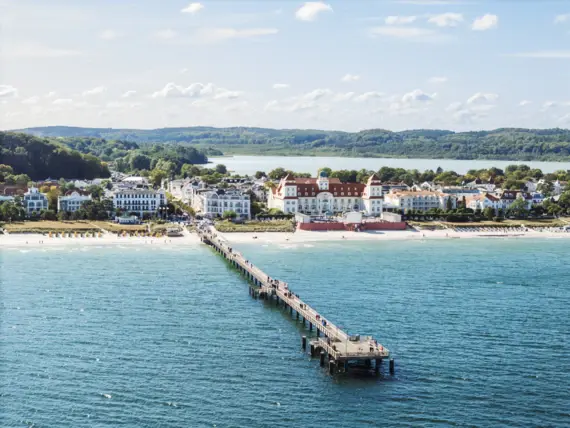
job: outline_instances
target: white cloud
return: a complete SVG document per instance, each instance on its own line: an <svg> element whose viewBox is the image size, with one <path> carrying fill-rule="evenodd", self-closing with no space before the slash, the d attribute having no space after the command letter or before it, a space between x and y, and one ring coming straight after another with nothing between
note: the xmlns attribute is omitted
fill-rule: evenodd
<svg viewBox="0 0 570 428"><path fill-rule="evenodd" d="M274 28L249 28L245 29L223 28L202 28L196 32L193 41L205 43L214 43L234 39L245 39L273 35L278 33L278 29Z"/></svg>
<svg viewBox="0 0 570 428"><path fill-rule="evenodd" d="M37 96L35 96L22 100L22 104L37 104L40 100L41 99Z"/></svg>
<svg viewBox="0 0 570 428"><path fill-rule="evenodd" d="M566 51L561 50L559 51L543 51L527 52L511 54L507 56L525 58L550 59L566 59L570 58L570 50Z"/></svg>
<svg viewBox="0 0 570 428"><path fill-rule="evenodd" d="M276 83L272 85L273 89L286 89L290 87L290 85L288 84L280 83Z"/></svg>
<svg viewBox="0 0 570 428"><path fill-rule="evenodd" d="M341 78L341 81L344 82L352 82L357 81L361 78L360 77L359 75L353 75L349 73L347 74Z"/></svg>
<svg viewBox="0 0 570 428"><path fill-rule="evenodd" d="M243 93L239 91L232 91L220 88L218 89L217 89L215 94L213 98L216 99L235 99L241 96Z"/></svg>
<svg viewBox="0 0 570 428"><path fill-rule="evenodd" d="M333 93L330 89L316 89L312 91L303 95L302 99L306 100L315 101Z"/></svg>
<svg viewBox="0 0 570 428"><path fill-rule="evenodd" d="M55 91L51 91L49 92L44 96L47 98L53 98L56 94L56 92Z"/></svg>
<svg viewBox="0 0 570 428"><path fill-rule="evenodd" d="M187 68L182 68L184 69L179 70L179 74L185 74L190 70Z"/></svg>
<svg viewBox="0 0 570 428"><path fill-rule="evenodd" d="M176 32L170 29L165 29L157 31L152 35L156 38L163 40L169 40L174 38L177 34Z"/></svg>
<svg viewBox="0 0 570 428"><path fill-rule="evenodd" d="M23 58L60 58L78 56L82 55L82 52L75 50L69 49L53 48L39 44L27 43L21 44L5 44L5 46L0 53L0 55L4 57Z"/></svg>
<svg viewBox="0 0 570 428"><path fill-rule="evenodd" d="M193 83L187 87L180 86L173 83L168 83L164 88L152 94L152 98L199 98L206 97L217 100L226 99L234 99L240 97L244 93L239 91L234 91L217 87L211 83L206 84L198 83Z"/></svg>
<svg viewBox="0 0 570 428"><path fill-rule="evenodd" d="M444 76L435 76L428 79L428 82L432 84L442 84L447 82L448 80L448 78Z"/></svg>
<svg viewBox="0 0 570 428"><path fill-rule="evenodd" d="M8 85L0 85L0 98L16 98L18 95L18 91L15 87Z"/></svg>
<svg viewBox="0 0 570 428"><path fill-rule="evenodd" d="M106 29L99 34L99 38L105 40L109 41L117 39L120 35L119 33L115 31L110 29Z"/></svg>
<svg viewBox="0 0 570 428"><path fill-rule="evenodd" d="M474 20L471 29L477 31L483 31L491 29L497 27L499 19L497 15L487 14Z"/></svg>
<svg viewBox="0 0 570 428"><path fill-rule="evenodd" d="M523 100L519 102L518 105L522 107L526 106L531 104L532 102L528 100Z"/></svg>
<svg viewBox="0 0 570 428"><path fill-rule="evenodd" d="M403 103L422 102L432 101L436 96L436 94L428 94L418 89L415 90L410 92L403 95L402 100Z"/></svg>
<svg viewBox="0 0 570 428"><path fill-rule="evenodd" d="M107 91L106 87L102 86L100 86L84 91L82 94L82 96L86 97L90 96L99 95Z"/></svg>
<svg viewBox="0 0 570 428"><path fill-rule="evenodd" d="M450 112L460 111L463 105L461 102L454 102L450 104L445 108L445 111Z"/></svg>
<svg viewBox="0 0 570 428"><path fill-rule="evenodd" d="M129 98L135 96L137 93L137 91L133 90L129 90L122 94L121 98Z"/></svg>
<svg viewBox="0 0 570 428"><path fill-rule="evenodd" d="M375 98L381 98L385 96L385 94L381 92L374 91L370 91L359 95L354 98L355 103L356 102L365 102Z"/></svg>
<svg viewBox="0 0 570 428"><path fill-rule="evenodd" d="M204 5L200 3L194 2L196 3L190 3L187 7L182 9L181 12L184 13L195 14L204 8Z"/></svg>
<svg viewBox="0 0 570 428"><path fill-rule="evenodd" d="M454 27L463 22L464 20L463 15L459 13L445 13L437 15L433 15L428 18L428 22L440 27Z"/></svg>
<svg viewBox="0 0 570 428"><path fill-rule="evenodd" d="M334 94L333 101L335 102L339 102L351 100L355 95L355 93L353 92L348 92L346 93L339 93L335 95Z"/></svg>
<svg viewBox="0 0 570 428"><path fill-rule="evenodd" d="M69 105L73 104L73 100L71 99L57 99L52 102L53 105Z"/></svg>
<svg viewBox="0 0 570 428"><path fill-rule="evenodd" d="M417 16L389 16L384 19L385 24L390 25L403 25L407 24L412 23L417 20Z"/></svg>
<svg viewBox="0 0 570 428"><path fill-rule="evenodd" d="M307 2L296 11L296 18L300 20L307 21L314 21L318 15L324 12L332 12L333 10L331 6L323 2Z"/></svg>
<svg viewBox="0 0 570 428"><path fill-rule="evenodd" d="M554 22L555 24L564 23L570 20L570 14L560 14L555 17Z"/></svg>
<svg viewBox="0 0 570 428"><path fill-rule="evenodd" d="M440 35L434 30L416 27L388 26L382 26L378 27L369 28L369 35L373 37L380 36L417 41L422 41L427 42L432 41L443 40L444 36Z"/></svg>
<svg viewBox="0 0 570 428"><path fill-rule="evenodd" d="M467 104L478 104L491 103L496 101L499 97L497 94L491 93L483 93L479 92L470 97L467 101Z"/></svg>

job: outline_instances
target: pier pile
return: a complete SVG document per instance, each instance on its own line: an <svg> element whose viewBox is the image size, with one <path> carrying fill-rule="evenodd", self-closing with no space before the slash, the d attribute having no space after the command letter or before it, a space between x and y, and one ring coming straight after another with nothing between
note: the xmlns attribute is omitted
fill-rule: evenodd
<svg viewBox="0 0 570 428"><path fill-rule="evenodd" d="M350 365L355 364L372 369L376 372L380 370L383 360L389 358L390 352L370 336L350 335L320 314L290 289L287 283L271 277L254 265L239 252L234 250L217 232L213 226L202 226L196 229L201 241L209 245L250 280L250 293L253 297L275 301L277 305L284 305L293 316L294 311L297 319L302 318L303 325L307 325L310 331L316 330L316 338L307 343L307 336L302 336L302 346L305 351L309 345L311 357L319 357L321 366L328 365L328 369L331 374L341 371L347 372ZM390 359L389 367L390 373L394 375L394 360Z"/></svg>

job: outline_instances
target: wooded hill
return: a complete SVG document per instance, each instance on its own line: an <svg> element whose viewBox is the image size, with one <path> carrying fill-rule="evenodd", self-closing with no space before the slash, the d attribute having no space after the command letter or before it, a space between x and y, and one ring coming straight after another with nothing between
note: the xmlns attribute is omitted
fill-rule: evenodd
<svg viewBox="0 0 570 428"><path fill-rule="evenodd" d="M195 127L181 128L168 128L149 130L63 127L52 127L30 128L21 131L39 136L52 137L90 137L141 143L188 143L203 149L215 148L227 154L326 155L376 157L403 157L468 159L531 160L548 160L553 161L570 160L570 129L536 129L506 128L489 131L465 132L456 132L444 130L415 130L396 132L379 129L368 130L352 133L347 132L291 129L278 130L274 129L240 127L228 128Z"/></svg>
<svg viewBox="0 0 570 428"><path fill-rule="evenodd" d="M61 145L44 138L40 138L21 133L0 132L0 164L11 166L15 174L25 174L33 180L38 180L50 177L55 178L62 178L89 179L110 177L108 166L98 158L90 154L83 154L77 151L69 149Z"/></svg>

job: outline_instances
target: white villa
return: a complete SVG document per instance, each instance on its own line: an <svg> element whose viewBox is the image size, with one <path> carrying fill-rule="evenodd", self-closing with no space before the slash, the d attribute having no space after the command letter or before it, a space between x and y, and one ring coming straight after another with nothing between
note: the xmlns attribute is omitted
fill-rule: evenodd
<svg viewBox="0 0 570 428"><path fill-rule="evenodd" d="M123 189L116 191L113 195L113 204L115 209L121 209L127 212L133 212L137 213L142 217L145 213L150 214L158 213L159 208L166 206L166 192L162 189L157 191L147 188L134 188L132 189Z"/></svg>
<svg viewBox="0 0 570 428"><path fill-rule="evenodd" d="M203 215L211 217L221 216L226 211L233 211L237 214L238 218L251 219L251 203L250 196L238 190L230 189L193 189L193 193L191 199L192 206L197 213Z"/></svg>
<svg viewBox="0 0 570 428"><path fill-rule="evenodd" d="M74 212L80 209L83 204L88 201L91 201L92 199L91 195L83 195L75 191L70 194L71 195L61 196L58 197L58 211Z"/></svg>
<svg viewBox="0 0 570 428"><path fill-rule="evenodd" d="M367 215L376 215L380 216L383 210L383 185L375 174L371 176L366 184L360 183L343 183L337 178L328 178L325 172L321 171L317 178L294 178L288 175L281 180L276 188L271 189L268 195L268 209L274 208L279 209L285 213L298 213L316 215L339 213L355 211L362 211Z"/></svg>
<svg viewBox="0 0 570 428"><path fill-rule="evenodd" d="M483 193L485 194L474 195L466 199L466 207L475 210L479 209L482 211L488 208L492 208L496 214L498 210L503 208L502 200L498 197L487 193Z"/></svg>
<svg viewBox="0 0 570 428"><path fill-rule="evenodd" d="M26 212L29 215L33 213L38 213L43 210L48 210L49 203L46 195L42 193L36 187L32 187L24 194L23 201L23 205Z"/></svg>
<svg viewBox="0 0 570 428"><path fill-rule="evenodd" d="M385 202L387 207L403 210L406 212L412 210L427 211L431 209L447 209L448 199L451 199L451 204L452 208L457 208L457 198L451 194L445 194L441 192L423 191L397 191L384 195Z"/></svg>

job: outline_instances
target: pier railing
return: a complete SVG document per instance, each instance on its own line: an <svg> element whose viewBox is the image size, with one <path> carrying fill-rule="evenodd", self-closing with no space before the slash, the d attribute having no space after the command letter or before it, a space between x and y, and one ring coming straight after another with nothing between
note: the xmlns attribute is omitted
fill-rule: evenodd
<svg viewBox="0 0 570 428"><path fill-rule="evenodd" d="M215 228L211 226L202 226L197 228L197 232L202 241L214 247L220 254L249 278L254 284L253 294L266 298L275 298L277 303L281 302L289 308L291 312L295 311L297 315L303 317L303 323L307 322L311 331L315 328L317 333L317 340L311 341L311 352L324 351L329 356L329 360L336 364L344 360L346 370L348 360L365 360L368 364L372 360L376 360L376 369L383 358L389 357L390 352L371 337L357 335L351 336L341 328L326 319L291 290L286 282L272 278L262 270L245 258L243 254L233 249L229 243L219 235ZM393 359L390 363L390 370L393 371ZM306 346L304 337L302 343Z"/></svg>

